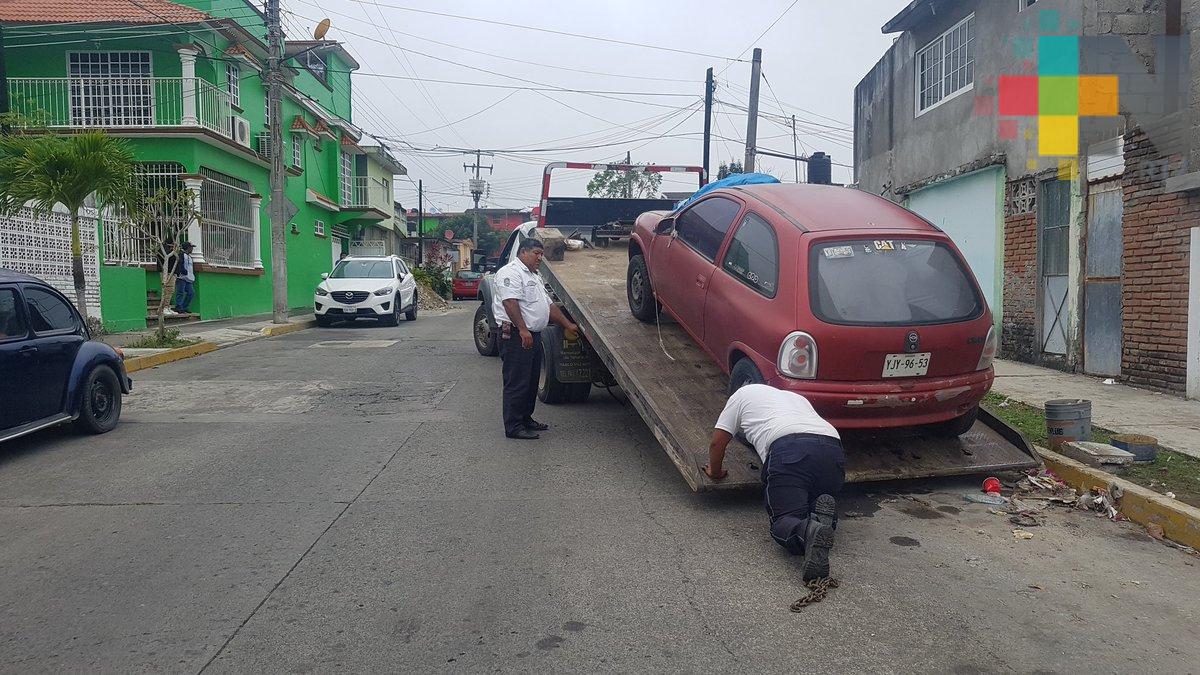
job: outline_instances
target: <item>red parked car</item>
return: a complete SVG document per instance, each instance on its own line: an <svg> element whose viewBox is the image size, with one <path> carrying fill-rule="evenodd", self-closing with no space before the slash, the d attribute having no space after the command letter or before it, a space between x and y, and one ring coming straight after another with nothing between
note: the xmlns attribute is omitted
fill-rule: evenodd
<svg viewBox="0 0 1200 675"><path fill-rule="evenodd" d="M452 282L452 295L454 300L465 299L476 299L483 274L479 272L475 272L468 270L462 270L454 275Z"/></svg>
<svg viewBox="0 0 1200 675"><path fill-rule="evenodd" d="M829 186L772 184L716 189L677 212L648 212L638 218L630 244L627 290L631 311L641 321L654 322L659 309L671 315L730 376L730 391L747 382L761 382L803 394L836 428L861 429L932 425L943 434L963 434L975 422L979 403L992 385L997 339L990 312L976 281L950 237L919 216L885 199L858 190Z"/></svg>

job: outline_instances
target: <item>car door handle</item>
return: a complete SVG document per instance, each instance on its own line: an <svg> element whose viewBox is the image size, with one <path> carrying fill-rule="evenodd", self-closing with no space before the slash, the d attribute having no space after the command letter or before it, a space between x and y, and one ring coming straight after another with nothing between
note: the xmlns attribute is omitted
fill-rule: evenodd
<svg viewBox="0 0 1200 675"><path fill-rule="evenodd" d="M704 288L706 283L706 275L697 275L695 278L695 282L698 287Z"/></svg>
<svg viewBox="0 0 1200 675"><path fill-rule="evenodd" d="M18 352L20 354L26 356L36 353L38 351L38 347L32 345L28 345L19 349Z"/></svg>

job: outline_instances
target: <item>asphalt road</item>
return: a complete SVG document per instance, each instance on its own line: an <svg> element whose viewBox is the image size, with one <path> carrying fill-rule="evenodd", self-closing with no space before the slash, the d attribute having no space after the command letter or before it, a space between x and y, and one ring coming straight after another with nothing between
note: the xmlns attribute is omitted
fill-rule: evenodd
<svg viewBox="0 0 1200 675"><path fill-rule="evenodd" d="M57 430L0 446L0 669L9 672L647 671L1195 672L1200 661L1200 560L1158 544L1132 526L1061 508L1027 540L1015 539L1008 520L962 499L979 479L939 480L854 487L845 493L833 565L841 584L825 602L795 614L787 608L802 593L796 564L769 539L758 495L693 495L635 413L600 391L586 405L541 409L538 417L554 426L539 442L507 441L500 432L499 361L477 356L470 340L470 304L442 317L423 315L411 325L310 330L233 347L139 374L119 429L98 438Z"/></svg>

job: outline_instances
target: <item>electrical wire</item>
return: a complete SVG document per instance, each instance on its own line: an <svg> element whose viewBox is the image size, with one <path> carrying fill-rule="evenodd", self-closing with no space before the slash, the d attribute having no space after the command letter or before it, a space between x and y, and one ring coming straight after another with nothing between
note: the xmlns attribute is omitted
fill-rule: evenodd
<svg viewBox="0 0 1200 675"><path fill-rule="evenodd" d="M791 10L800 0L793 0L756 38L750 42L750 44L738 54L736 61L745 62L740 58L772 30ZM718 75L722 74L731 67L734 61L730 61L721 70Z"/></svg>

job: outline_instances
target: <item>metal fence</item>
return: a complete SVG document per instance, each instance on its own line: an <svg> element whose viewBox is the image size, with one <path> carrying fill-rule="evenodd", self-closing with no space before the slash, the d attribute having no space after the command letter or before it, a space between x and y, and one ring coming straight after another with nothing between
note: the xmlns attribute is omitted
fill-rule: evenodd
<svg viewBox="0 0 1200 675"><path fill-rule="evenodd" d="M249 184L236 178L202 167L200 173L205 179L201 191L201 204L203 244L202 248L205 259L212 264L248 269L254 267L253 246L252 208L250 200L252 192Z"/></svg>

